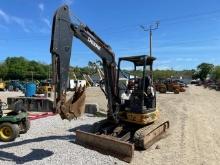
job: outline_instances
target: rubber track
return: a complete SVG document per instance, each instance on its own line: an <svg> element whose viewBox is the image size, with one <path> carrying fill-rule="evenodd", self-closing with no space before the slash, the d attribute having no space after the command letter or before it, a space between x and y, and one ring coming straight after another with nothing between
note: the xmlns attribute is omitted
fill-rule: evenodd
<svg viewBox="0 0 220 165"><path fill-rule="evenodd" d="M134 135L134 143L136 148L142 149L146 149L148 148L161 138L161 135L163 135L169 127L169 121L167 121L160 124L155 123L148 126L146 126L136 131ZM154 134L156 130L162 127L164 127L163 132L161 132L146 144L145 145L144 138L147 136L151 134Z"/></svg>

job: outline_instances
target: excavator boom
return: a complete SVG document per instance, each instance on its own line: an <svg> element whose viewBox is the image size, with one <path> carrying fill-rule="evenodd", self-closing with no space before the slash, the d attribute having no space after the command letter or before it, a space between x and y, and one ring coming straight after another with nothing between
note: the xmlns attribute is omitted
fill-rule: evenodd
<svg viewBox="0 0 220 165"><path fill-rule="evenodd" d="M55 96L54 108L60 113L62 118L70 120L82 114L83 109L76 108L78 107L83 107L83 101L85 101L84 89L79 89L76 93L79 99L82 96L81 100L77 106L73 106L74 102L74 98L77 100L77 97L74 96L67 100L66 92L68 76L72 45L72 41L74 37L78 38L96 54L101 58L103 65L104 72L105 76L105 91L108 102L108 118L112 119L113 121L117 121L116 100L118 100L117 96L116 79L116 67L115 56L110 47L103 41L87 26L82 24L83 23L78 24L71 21L68 6L62 6L56 12L53 19L51 43L50 51L52 55L53 75L53 80L55 91L57 92L57 96Z"/></svg>

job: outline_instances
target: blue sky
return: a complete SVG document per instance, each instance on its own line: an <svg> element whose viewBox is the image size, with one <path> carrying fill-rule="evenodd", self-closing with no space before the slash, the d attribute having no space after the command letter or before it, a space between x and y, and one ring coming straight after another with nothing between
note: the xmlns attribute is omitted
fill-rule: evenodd
<svg viewBox="0 0 220 165"><path fill-rule="evenodd" d="M73 15L76 15L80 20L86 24L102 38L105 42L111 46L117 57L130 55L149 54L149 47L148 32L144 32L140 27L140 25L148 26L158 20L160 21L159 29L153 32L153 55L157 57L155 64L155 68L164 69L192 69L202 62L208 62L216 65L220 64L220 0L183 0L179 1L175 0L126 0L121 1L117 0L106 1L102 0L46 0L9 0L1 2L0 9L0 62L9 56L24 56L26 59L39 61L50 64L51 60L51 56L49 52L50 42L52 17L56 9L62 4L67 3L70 7ZM71 61L71 65L85 66L89 61L94 61L99 58L76 38L73 42L73 47Z"/></svg>

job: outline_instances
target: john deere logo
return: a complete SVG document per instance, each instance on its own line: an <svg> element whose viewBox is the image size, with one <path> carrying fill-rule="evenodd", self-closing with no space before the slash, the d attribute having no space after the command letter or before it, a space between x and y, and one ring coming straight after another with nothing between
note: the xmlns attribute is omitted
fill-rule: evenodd
<svg viewBox="0 0 220 165"><path fill-rule="evenodd" d="M100 51L101 49L101 48L96 42L95 44L95 40L94 42L89 36L88 38L88 42L89 42Z"/></svg>

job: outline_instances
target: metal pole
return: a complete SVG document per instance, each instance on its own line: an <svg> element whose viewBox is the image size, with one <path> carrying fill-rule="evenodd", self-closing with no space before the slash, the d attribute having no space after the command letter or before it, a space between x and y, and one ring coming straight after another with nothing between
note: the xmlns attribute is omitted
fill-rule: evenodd
<svg viewBox="0 0 220 165"><path fill-rule="evenodd" d="M149 38L150 46L149 44L150 48L150 58L152 55L152 29L150 29L149 31L150 35L149 33L150 40Z"/></svg>
<svg viewBox="0 0 220 165"><path fill-rule="evenodd" d="M154 30L158 29L159 25L159 21L156 21L155 25L150 25L149 28L144 27L146 26L141 25L140 27L145 31L149 31L149 48L150 50L149 55L152 56L152 30Z"/></svg>
<svg viewBox="0 0 220 165"><path fill-rule="evenodd" d="M145 31L149 31L149 56L152 57L152 30L154 30L158 29L159 25L159 21L156 21L154 26L153 24L152 26L152 24L148 27L150 28L147 28L142 25L140 27ZM152 66L151 64L150 66L150 76L153 82Z"/></svg>
<svg viewBox="0 0 220 165"><path fill-rule="evenodd" d="M32 83L33 81L33 71L31 71L32 75Z"/></svg>
<svg viewBox="0 0 220 165"><path fill-rule="evenodd" d="M50 79L50 66L49 64L48 73L48 79Z"/></svg>
<svg viewBox="0 0 220 165"><path fill-rule="evenodd" d="M151 38L149 40L150 44L150 57L152 57L152 30L150 27L149 33L150 33L149 37ZM153 67L152 69L152 63L150 66L150 76L153 82L153 75L152 71Z"/></svg>

